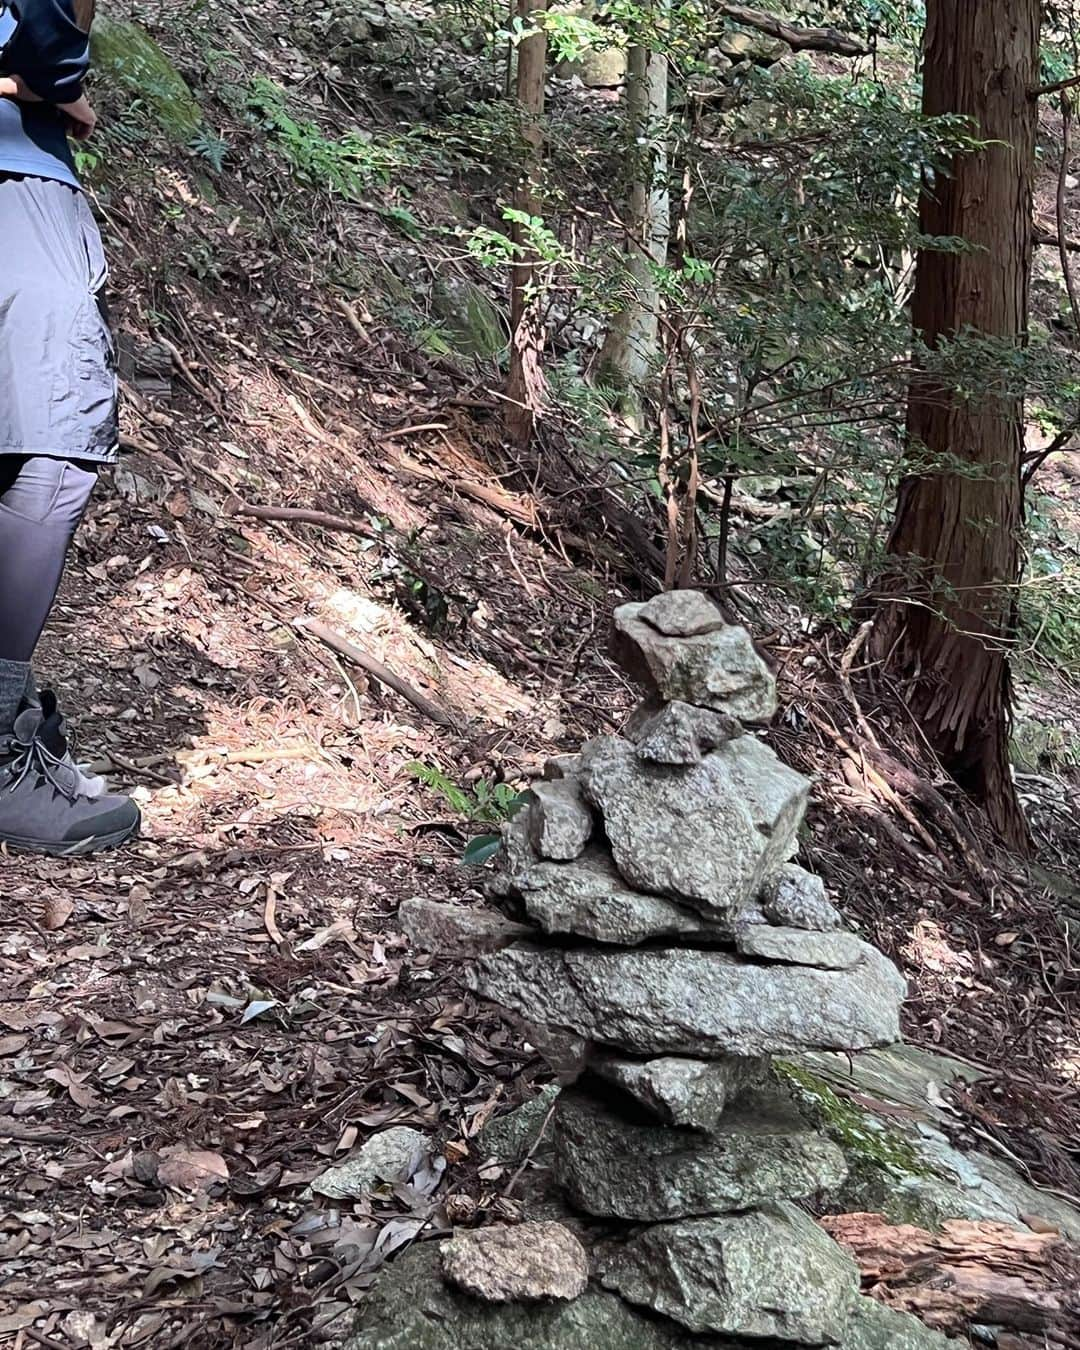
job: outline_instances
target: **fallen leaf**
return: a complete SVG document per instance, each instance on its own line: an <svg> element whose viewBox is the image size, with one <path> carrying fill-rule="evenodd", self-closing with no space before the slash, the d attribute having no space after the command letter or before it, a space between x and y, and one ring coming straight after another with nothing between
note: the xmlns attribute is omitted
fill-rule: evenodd
<svg viewBox="0 0 1080 1350"><path fill-rule="evenodd" d="M64 896L53 895L47 898L44 905L43 926L47 931L56 931L64 925L74 912L75 906L71 900Z"/></svg>
<svg viewBox="0 0 1080 1350"><path fill-rule="evenodd" d="M159 1163L157 1174L160 1184L180 1190L204 1190L218 1183L229 1179L228 1167L224 1159L219 1153L202 1150L192 1150L180 1147L173 1151Z"/></svg>

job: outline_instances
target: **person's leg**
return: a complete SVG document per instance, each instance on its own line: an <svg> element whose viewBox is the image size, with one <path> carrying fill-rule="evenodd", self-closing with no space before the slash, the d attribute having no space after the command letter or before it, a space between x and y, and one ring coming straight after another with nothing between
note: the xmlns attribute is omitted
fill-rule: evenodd
<svg viewBox="0 0 1080 1350"><path fill-rule="evenodd" d="M36 704L25 699L30 681L30 660L55 599L70 545L96 480L94 467L46 457L0 457L0 842L12 848L62 856L79 855L124 842L139 829L139 810L129 798L95 794L70 755L62 717L53 694L46 692Z"/></svg>
<svg viewBox="0 0 1080 1350"><path fill-rule="evenodd" d="M98 476L95 467L89 464L37 456L0 459L0 660L29 664L56 597L72 540L85 511Z"/></svg>

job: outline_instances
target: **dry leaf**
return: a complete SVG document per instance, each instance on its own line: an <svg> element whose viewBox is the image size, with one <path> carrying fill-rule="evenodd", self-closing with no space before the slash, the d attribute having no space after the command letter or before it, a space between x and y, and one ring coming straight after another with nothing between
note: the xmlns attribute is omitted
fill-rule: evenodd
<svg viewBox="0 0 1080 1350"><path fill-rule="evenodd" d="M73 902L65 896L54 895L47 898L45 902L42 924L47 931L56 931L64 925L74 912L75 906Z"/></svg>
<svg viewBox="0 0 1080 1350"><path fill-rule="evenodd" d="M161 1160L158 1167L158 1178L161 1184L180 1190L205 1190L220 1182L228 1181L229 1175L227 1164L219 1153L203 1150L195 1150L178 1147Z"/></svg>

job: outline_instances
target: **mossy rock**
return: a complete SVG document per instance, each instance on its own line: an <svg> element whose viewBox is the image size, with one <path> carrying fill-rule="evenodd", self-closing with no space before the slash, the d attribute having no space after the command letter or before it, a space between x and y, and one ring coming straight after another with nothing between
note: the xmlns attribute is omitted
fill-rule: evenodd
<svg viewBox="0 0 1080 1350"><path fill-rule="evenodd" d="M1080 761L1080 749L1072 732L1032 717L1021 717L1015 723L1010 744L1010 757L1014 765L1022 772L1036 773L1076 767Z"/></svg>
<svg viewBox="0 0 1080 1350"><path fill-rule="evenodd" d="M460 356L489 359L501 356L508 346L508 330L504 317L482 289L473 283L465 280L440 278L432 289L431 310L449 347Z"/></svg>
<svg viewBox="0 0 1080 1350"><path fill-rule="evenodd" d="M133 23L114 20L101 16L96 20L92 35L92 61L105 87L119 86L131 99L140 99L164 132L177 143L187 143L197 134L203 123L202 112L189 87L159 46L142 27Z"/></svg>
<svg viewBox="0 0 1080 1350"><path fill-rule="evenodd" d="M778 1059L774 1064L778 1077L793 1090L801 1108L843 1151L850 1173L838 1194L832 1198L846 1207L883 1212L892 1223L912 1223L934 1229L954 1214L950 1207L952 1186L944 1187L949 1193L938 1206L926 1195L935 1189L924 1184L932 1179L932 1170L909 1139L854 1104L838 1096L826 1082L804 1066Z"/></svg>
<svg viewBox="0 0 1080 1350"><path fill-rule="evenodd" d="M721 36L717 43L718 51L734 63L745 61L758 65L771 66L791 53L791 48L783 41L763 35L750 33L740 30L731 30Z"/></svg>

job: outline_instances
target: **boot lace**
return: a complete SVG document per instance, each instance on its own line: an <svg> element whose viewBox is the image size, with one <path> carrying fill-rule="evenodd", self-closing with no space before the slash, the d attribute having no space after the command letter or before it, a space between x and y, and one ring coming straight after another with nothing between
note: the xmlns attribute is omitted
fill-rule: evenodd
<svg viewBox="0 0 1080 1350"><path fill-rule="evenodd" d="M14 756L8 767L12 780L8 788L9 792L15 793L32 774L36 774L69 801L73 803L78 799L78 776L72 774L70 765L65 762L65 758L56 755L35 735L29 743L13 739L9 744ZM68 782L63 782L59 774L61 769Z"/></svg>

